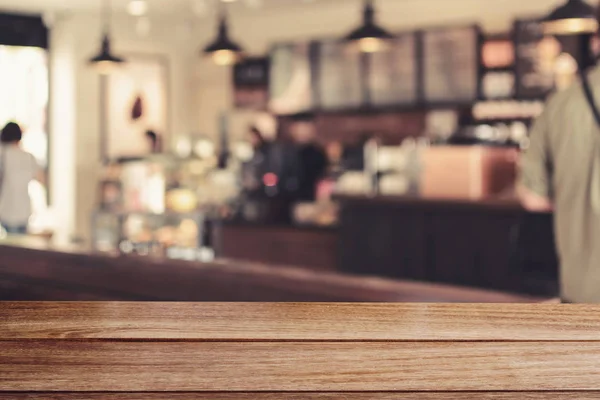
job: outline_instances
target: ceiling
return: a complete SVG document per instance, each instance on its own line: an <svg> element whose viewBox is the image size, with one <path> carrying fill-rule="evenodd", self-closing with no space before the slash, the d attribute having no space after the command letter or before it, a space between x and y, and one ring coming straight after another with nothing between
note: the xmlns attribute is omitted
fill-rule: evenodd
<svg viewBox="0 0 600 400"><path fill-rule="evenodd" d="M77 12L99 12L104 0L0 0L0 11L8 11L32 13ZM177 15L195 15L199 17L212 14L221 2L225 0L145 0L148 5L148 15L162 14ZM227 0L227 6L233 13L252 12L302 6L317 6L321 4L338 2L350 0ZM132 0L106 0L110 2L113 13L126 13L128 4Z"/></svg>

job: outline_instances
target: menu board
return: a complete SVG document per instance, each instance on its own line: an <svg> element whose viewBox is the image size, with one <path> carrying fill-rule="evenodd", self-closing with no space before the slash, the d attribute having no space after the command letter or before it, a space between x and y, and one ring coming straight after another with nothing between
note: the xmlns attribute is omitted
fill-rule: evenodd
<svg viewBox="0 0 600 400"><path fill-rule="evenodd" d="M418 87L416 47L416 33L409 33L396 36L391 42L391 46L384 51L370 54L370 68L367 78L371 104L377 106L416 104Z"/></svg>
<svg viewBox="0 0 600 400"><path fill-rule="evenodd" d="M342 109L355 108L361 106L363 102L363 96L361 84L362 77L361 58L361 53L356 51L340 41L326 41L319 43L318 54L318 88L320 107L323 109Z"/></svg>
<svg viewBox="0 0 600 400"><path fill-rule="evenodd" d="M311 47L309 43L298 43L294 44L280 44L273 47L270 53L269 103L269 107L275 114L290 114L304 112L313 108L312 78L311 59Z"/></svg>
<svg viewBox="0 0 600 400"><path fill-rule="evenodd" d="M425 101L429 103L448 102L471 102L477 99L478 91L479 65L479 30L476 26L431 30L423 33L423 53L424 93Z"/></svg>
<svg viewBox="0 0 600 400"><path fill-rule="evenodd" d="M515 36L516 62L516 73L517 77L516 92L517 97L528 98L539 98L545 96L554 89L554 65L556 58L560 52L560 43L552 36L544 37L542 25L539 21L533 20L521 20L515 22L514 32Z"/></svg>
<svg viewBox="0 0 600 400"><path fill-rule="evenodd" d="M566 36L560 37L544 36L541 23L535 20L520 20L515 23L516 68L517 84L517 97L524 98L543 98L554 90L561 90L567 88L576 80L579 62L585 62L585 55L581 53L581 36ZM589 50L593 53L595 44L592 39Z"/></svg>
<svg viewBox="0 0 600 400"><path fill-rule="evenodd" d="M234 85L237 87L264 87L268 86L269 80L269 58L256 57L254 58L247 58L236 64L233 69L233 75Z"/></svg>
<svg viewBox="0 0 600 400"><path fill-rule="evenodd" d="M250 108L263 109L267 106L268 98L269 74L269 62L268 58L248 58L234 66L233 71L234 93L234 103L236 108Z"/></svg>

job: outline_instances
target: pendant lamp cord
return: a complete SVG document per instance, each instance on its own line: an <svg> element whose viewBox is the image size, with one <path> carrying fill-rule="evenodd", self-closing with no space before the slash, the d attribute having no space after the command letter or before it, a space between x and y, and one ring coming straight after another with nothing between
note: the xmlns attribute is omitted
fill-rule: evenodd
<svg viewBox="0 0 600 400"><path fill-rule="evenodd" d="M226 5L224 2L220 2L219 15L219 19L220 23L225 23L225 22L227 18L227 10Z"/></svg>
<svg viewBox="0 0 600 400"><path fill-rule="evenodd" d="M220 2L219 10L218 15L218 34L221 36L227 35L227 10L226 5L224 2Z"/></svg>
<svg viewBox="0 0 600 400"><path fill-rule="evenodd" d="M103 0L102 8L103 30L103 35L108 36L110 32L110 13L111 5L110 0Z"/></svg>
<svg viewBox="0 0 600 400"><path fill-rule="evenodd" d="M369 23L373 23L375 18L375 15L374 4L373 0L365 0L364 5L364 22L368 24Z"/></svg>

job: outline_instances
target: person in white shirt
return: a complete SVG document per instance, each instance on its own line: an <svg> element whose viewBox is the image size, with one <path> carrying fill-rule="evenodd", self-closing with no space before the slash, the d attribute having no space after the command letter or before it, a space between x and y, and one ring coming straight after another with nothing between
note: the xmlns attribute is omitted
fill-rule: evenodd
<svg viewBox="0 0 600 400"><path fill-rule="evenodd" d="M20 144L22 137L22 130L18 124L10 121L2 130L0 137L1 146L0 151L0 225L10 234L26 234L28 222L32 212L32 208L29 193L29 183L39 177L39 168L33 155L22 150Z"/></svg>

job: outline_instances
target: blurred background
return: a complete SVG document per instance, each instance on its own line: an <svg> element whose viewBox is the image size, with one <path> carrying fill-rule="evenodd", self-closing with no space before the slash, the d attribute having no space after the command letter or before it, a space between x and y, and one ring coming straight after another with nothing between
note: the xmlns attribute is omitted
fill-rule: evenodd
<svg viewBox="0 0 600 400"><path fill-rule="evenodd" d="M68 245L80 254L143 258L154 262L181 259L198 265L228 260L281 270L280 266L312 272L316 283L330 276L376 279L380 285L407 281L456 286L545 299L558 294L558 269L552 233L552 214L527 214L515 199L514 188L519 152L528 147L528 133L534 119L543 111L547 95L570 86L580 69L590 66L598 51L597 39L588 32L570 32L573 23L590 24L581 13L564 31L547 29L552 11L566 5L594 11L596 2L545 0L0 0L0 125L16 121L24 131L21 147L34 156L45 177L29 184L33 211L28 227L29 238L7 238L3 247L31 248L31 236L44 239L47 252ZM432 293L424 300L444 298Z"/></svg>

